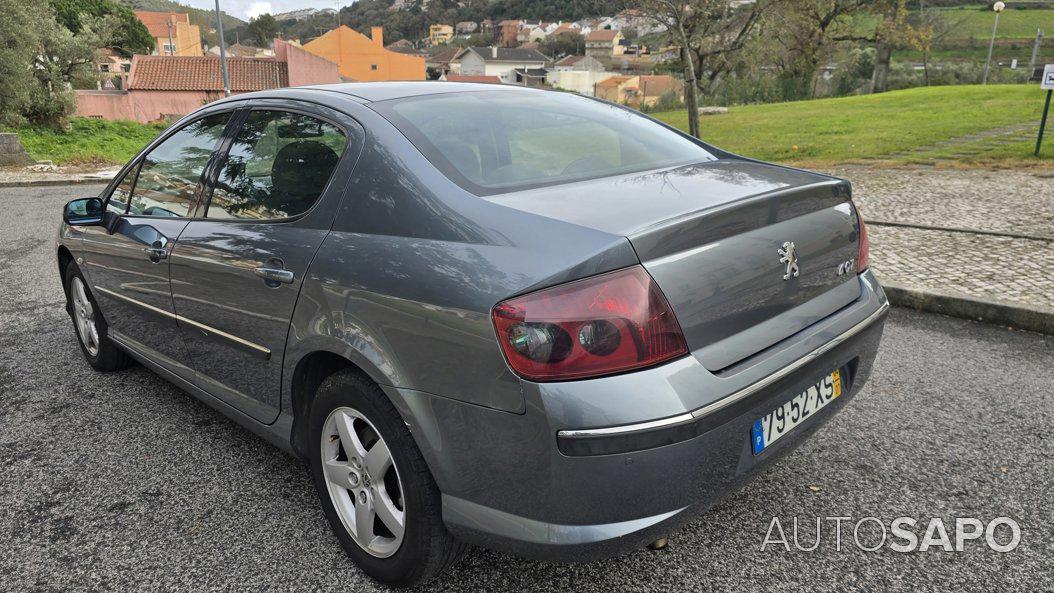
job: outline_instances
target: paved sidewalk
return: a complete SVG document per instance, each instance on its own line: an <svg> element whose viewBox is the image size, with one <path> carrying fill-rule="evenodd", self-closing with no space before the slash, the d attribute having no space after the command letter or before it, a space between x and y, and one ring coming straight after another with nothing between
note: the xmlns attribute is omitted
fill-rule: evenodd
<svg viewBox="0 0 1054 593"><path fill-rule="evenodd" d="M121 168L116 166L100 169L85 167L58 167L50 171L37 171L29 167L0 167L0 187L41 186L73 185L80 184L105 183L111 180Z"/></svg>
<svg viewBox="0 0 1054 593"><path fill-rule="evenodd" d="M894 303L996 322L1054 334L1054 178L1049 173L1000 170L871 169L863 167L843 167L830 172L853 181L855 198L870 228L872 267L881 281L893 288L891 298Z"/></svg>

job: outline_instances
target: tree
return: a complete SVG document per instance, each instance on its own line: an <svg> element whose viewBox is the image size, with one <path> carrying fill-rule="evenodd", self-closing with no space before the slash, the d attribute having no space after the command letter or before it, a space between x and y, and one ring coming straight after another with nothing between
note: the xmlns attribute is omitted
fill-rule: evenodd
<svg viewBox="0 0 1054 593"><path fill-rule="evenodd" d="M959 28L960 22L951 22L943 16L942 11L932 8L923 8L917 11L913 11L909 16L914 33L909 43L911 47L921 52L923 59L924 85L929 86L930 82L929 62L933 47L942 41L955 30Z"/></svg>
<svg viewBox="0 0 1054 593"><path fill-rule="evenodd" d="M6 125L20 125L26 122L57 128L62 127L75 106L75 99L70 84L74 79L92 74L95 50L102 47L110 47L121 21L115 14L101 17L81 14L79 31L75 33L57 21L50 5L30 7L22 0L0 0L0 118Z"/></svg>
<svg viewBox="0 0 1054 593"><path fill-rule="evenodd" d="M670 37L680 44L685 85L685 103L688 111L689 133L696 138L700 136L697 93L699 77L706 74L709 87L730 67L729 54L739 51L751 37L763 15L777 0L757 0L737 11L728 0L641 0L635 3L644 14L665 28Z"/></svg>
<svg viewBox="0 0 1054 593"><path fill-rule="evenodd" d="M94 71L95 50L110 47L121 21L116 15L97 17L83 15L80 31L76 34L52 19L44 24L33 74L37 83L33 88L29 104L23 114L30 122L53 127L62 127L75 107L75 96L71 88L71 82L79 77L91 76Z"/></svg>
<svg viewBox="0 0 1054 593"><path fill-rule="evenodd" d="M275 18L271 15L265 13L257 17L250 22L247 27L247 34L252 42L253 42L259 47L267 47L273 42L279 31L279 27Z"/></svg>
<svg viewBox="0 0 1054 593"><path fill-rule="evenodd" d="M854 29L853 17L863 12L874 0L786 0L779 11L770 22L774 31L774 37L779 47L774 59L784 86L784 98L814 97L816 75L822 63L829 59L838 45L848 41L860 41L864 39Z"/></svg>
<svg viewBox="0 0 1054 593"><path fill-rule="evenodd" d="M33 74L42 33L52 20L49 11L42 11L37 8L31 9L29 5L19 0L0 0L0 119L6 125L18 125L25 121L25 114L31 102L36 80Z"/></svg>
<svg viewBox="0 0 1054 593"><path fill-rule="evenodd" d="M554 59L557 59L569 55L574 55L584 53L584 40L583 36L577 33L569 32L564 32L557 35L551 35L542 40L539 46L542 53Z"/></svg>
<svg viewBox="0 0 1054 593"><path fill-rule="evenodd" d="M137 18L132 10L111 0L48 0L54 11L57 22L75 34L80 33L82 26L82 16L100 17L115 16L118 23L114 32L111 47L129 55L137 53L150 54L155 48L154 40L143 23Z"/></svg>

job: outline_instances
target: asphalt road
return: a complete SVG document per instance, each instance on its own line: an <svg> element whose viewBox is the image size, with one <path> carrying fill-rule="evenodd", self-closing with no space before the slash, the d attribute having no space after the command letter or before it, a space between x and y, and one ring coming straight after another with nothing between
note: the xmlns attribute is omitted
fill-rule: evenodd
<svg viewBox="0 0 1054 593"><path fill-rule="evenodd" d="M783 590L1054 590L1054 339L960 320L894 310L872 380L858 398L795 453L672 537L667 551L643 551L586 566L539 563L477 549L429 590L459 591L570 590L578 591ZM94 191L83 187L0 190L0 551L0 589L8 591L52 590L241 589L369 591L379 589L348 561L321 515L304 466L141 367L108 376L90 371L78 352L72 326L65 314L51 245L63 201ZM961 553L932 548L924 552L860 551L852 543L852 529L843 529L843 549L835 549L832 523L824 520L820 546L815 552L787 551L773 544L761 549L774 515L789 532L794 516L801 522L803 546L815 537L815 517L877 517L887 525L901 515L915 518L924 526L934 516L953 529L955 517L1011 517L1021 525L1021 542L1015 550L998 554L975 540ZM863 525L860 539L869 546L878 540L876 525Z"/></svg>

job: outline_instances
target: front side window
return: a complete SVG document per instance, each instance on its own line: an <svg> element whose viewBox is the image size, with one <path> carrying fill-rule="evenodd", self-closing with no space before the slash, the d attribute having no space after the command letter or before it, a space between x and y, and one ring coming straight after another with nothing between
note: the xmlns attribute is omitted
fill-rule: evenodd
<svg viewBox="0 0 1054 593"><path fill-rule="evenodd" d="M253 220L289 218L302 214L311 208L321 196L344 151L346 140L344 133L337 126L309 116L281 111L253 111L248 116L235 137L219 175L206 214L209 219L242 219Z"/></svg>
<svg viewBox="0 0 1054 593"><path fill-rule="evenodd" d="M107 210L117 214L125 214L128 209L129 200L135 183L137 173L140 165L138 163L131 167L124 177L115 188L107 201Z"/></svg>
<svg viewBox="0 0 1054 593"><path fill-rule="evenodd" d="M714 156L699 144L657 123L631 111L597 101L565 93L480 92L428 95L375 103L374 107L396 125L434 165L466 189L482 195L714 160Z"/></svg>
<svg viewBox="0 0 1054 593"><path fill-rule="evenodd" d="M185 127L164 141L144 157L139 175L132 194L128 213L132 215L149 216L186 217L192 209L202 173L224 130L229 114L225 113L205 117Z"/></svg>

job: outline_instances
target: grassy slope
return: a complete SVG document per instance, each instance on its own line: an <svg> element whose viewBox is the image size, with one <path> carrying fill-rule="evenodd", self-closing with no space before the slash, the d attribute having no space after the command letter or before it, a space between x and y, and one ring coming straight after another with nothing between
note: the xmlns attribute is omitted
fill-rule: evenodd
<svg viewBox="0 0 1054 593"><path fill-rule="evenodd" d="M1031 39L1035 37L1037 27L1045 31L1054 31L1054 9L1007 9L1001 13L997 37L1003 39ZM941 13L949 23L960 23L950 38L963 39L971 37L989 39L994 22L994 12L990 10L979 10L975 7L942 9Z"/></svg>
<svg viewBox="0 0 1054 593"><path fill-rule="evenodd" d="M1007 9L1001 13L996 39L1009 39L1030 40L1035 38L1037 28L1042 29L1048 36L1050 31L1054 31L1054 8L1045 9ZM978 42L990 40L995 15L993 11L981 9L976 6L939 9L946 22L954 28L947 38L949 41L962 40L973 38ZM876 21L875 16L861 16L856 19L854 25L860 32L873 32Z"/></svg>
<svg viewBox="0 0 1054 593"><path fill-rule="evenodd" d="M911 157L892 156L903 151L922 149L940 141L1020 123L1039 122L1043 96L1037 85L992 85L919 88L882 94L786 103L732 107L727 115L705 117L700 121L704 140L731 151L758 159L818 165L872 158L892 157L893 162L913 162ZM971 159L976 162L1017 161L1037 163L1023 144L981 154ZM682 129L687 128L685 111L655 114L661 119Z"/></svg>
<svg viewBox="0 0 1054 593"><path fill-rule="evenodd" d="M38 160L51 160L57 164L124 163L166 128L164 125L146 125L128 121L108 121L75 117L71 119L72 129L68 132L60 132L45 128L24 127L16 130L23 145L32 157Z"/></svg>

